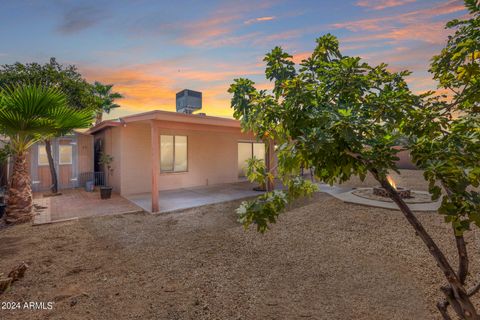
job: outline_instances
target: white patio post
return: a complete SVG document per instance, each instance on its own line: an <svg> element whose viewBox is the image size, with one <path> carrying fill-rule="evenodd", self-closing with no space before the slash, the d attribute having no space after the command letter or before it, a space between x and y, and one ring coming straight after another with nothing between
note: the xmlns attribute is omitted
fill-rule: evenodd
<svg viewBox="0 0 480 320"><path fill-rule="evenodd" d="M158 182L160 161L159 140L159 131L156 122L153 120L150 121L151 131L151 147L152 183L151 187L152 207L152 212L159 212L159 197Z"/></svg>

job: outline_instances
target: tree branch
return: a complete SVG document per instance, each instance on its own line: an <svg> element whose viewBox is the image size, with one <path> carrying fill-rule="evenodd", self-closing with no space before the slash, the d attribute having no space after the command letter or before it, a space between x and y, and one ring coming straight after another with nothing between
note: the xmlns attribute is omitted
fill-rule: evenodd
<svg viewBox="0 0 480 320"><path fill-rule="evenodd" d="M388 193L390 197L397 205L407 220L412 226L429 250L444 275L450 286L451 294L446 297L453 297L454 303L458 303L460 307L461 315L464 315L464 319L480 319L476 310L469 298L459 278L453 269L445 256L438 246L405 202L399 195L397 191L374 169L370 169L370 171L374 177Z"/></svg>
<svg viewBox="0 0 480 320"><path fill-rule="evenodd" d="M465 240L463 235L459 236L455 234L455 229L454 232L458 256L458 268L457 275L462 285L464 285L468 274L469 266L469 261L467 249ZM446 192L448 197L452 197L452 192L448 186L442 181L441 182L442 186Z"/></svg>

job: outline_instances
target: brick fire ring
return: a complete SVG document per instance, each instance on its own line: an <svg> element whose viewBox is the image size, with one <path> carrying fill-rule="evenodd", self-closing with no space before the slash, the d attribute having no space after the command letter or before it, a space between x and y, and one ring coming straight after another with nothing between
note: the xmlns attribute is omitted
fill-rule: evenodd
<svg viewBox="0 0 480 320"><path fill-rule="evenodd" d="M411 190L406 188L401 187L397 187L397 192L402 199L412 198L411 197ZM389 197L387 190L382 187L374 187L373 190L373 194L379 196L385 197Z"/></svg>

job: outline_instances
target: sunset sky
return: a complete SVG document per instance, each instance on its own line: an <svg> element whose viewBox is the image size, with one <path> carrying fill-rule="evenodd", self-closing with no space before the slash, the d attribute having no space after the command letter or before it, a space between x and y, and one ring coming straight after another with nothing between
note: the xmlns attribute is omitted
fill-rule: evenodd
<svg viewBox="0 0 480 320"><path fill-rule="evenodd" d="M111 113L110 118L128 114L157 109L174 111L175 93L185 88L203 91L204 113L231 117L230 96L226 91L234 78L247 77L255 81L259 88L270 88L264 77L263 56L276 45L282 46L298 62L309 55L314 47L316 37L330 32L340 38L341 48L344 54L359 56L374 64L385 62L394 70L408 69L414 72L409 81L412 89L418 92L434 88L428 72L429 59L442 48L448 33L444 28L446 21L466 15L462 1L454 0L441 1L429 0L317 0L215 1L205 0L149 1L145 0L127 1L45 1L26 0L0 1L0 64L35 62L44 63L54 56L61 64L75 64L87 80L115 84L115 90L126 96L117 102L123 107Z"/></svg>

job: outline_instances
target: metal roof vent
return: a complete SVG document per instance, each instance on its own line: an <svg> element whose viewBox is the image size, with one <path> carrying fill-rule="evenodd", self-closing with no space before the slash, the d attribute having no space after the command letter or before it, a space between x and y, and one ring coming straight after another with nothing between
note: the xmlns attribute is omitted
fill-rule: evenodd
<svg viewBox="0 0 480 320"><path fill-rule="evenodd" d="M176 94L176 111L180 113L191 114L195 111L202 109L202 93L194 90L184 89Z"/></svg>

